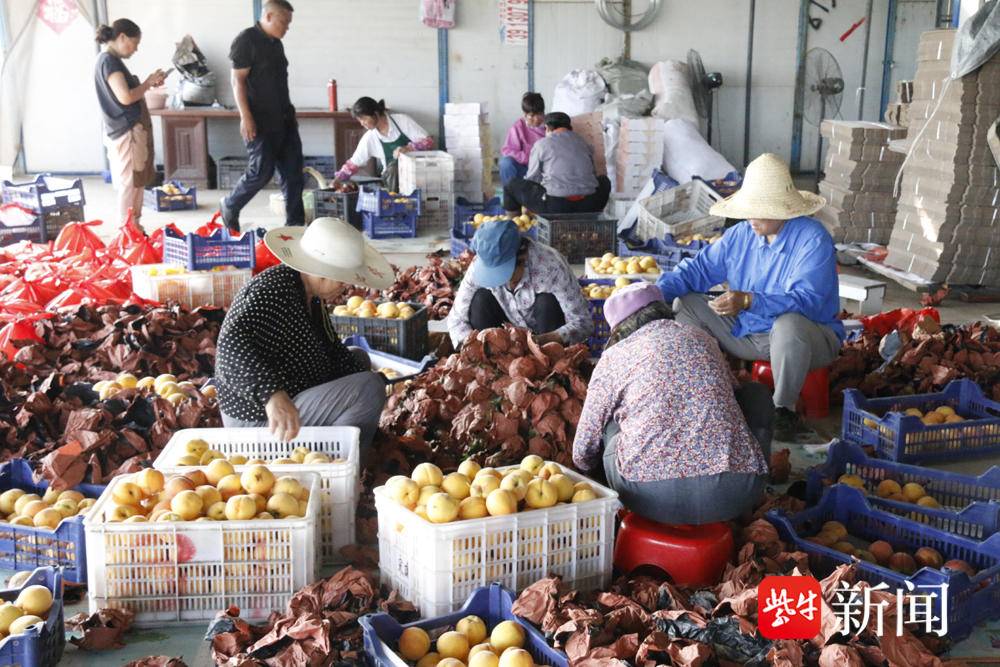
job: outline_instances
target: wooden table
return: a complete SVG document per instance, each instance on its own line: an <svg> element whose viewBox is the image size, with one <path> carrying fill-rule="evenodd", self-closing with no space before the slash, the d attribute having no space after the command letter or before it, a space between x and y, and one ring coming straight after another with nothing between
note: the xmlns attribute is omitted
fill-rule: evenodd
<svg viewBox="0 0 1000 667"><path fill-rule="evenodd" d="M160 117L162 126L162 135L164 172L166 180L179 180L202 189L208 189L210 174L210 162L208 148L207 126L210 119L239 119L239 112L233 109L206 107L190 107L183 109L159 109L150 111L151 116ZM345 160L359 142L365 130L347 111L332 111L321 109L297 109L296 115L298 119L327 119L332 122L334 135L333 154L341 161Z"/></svg>

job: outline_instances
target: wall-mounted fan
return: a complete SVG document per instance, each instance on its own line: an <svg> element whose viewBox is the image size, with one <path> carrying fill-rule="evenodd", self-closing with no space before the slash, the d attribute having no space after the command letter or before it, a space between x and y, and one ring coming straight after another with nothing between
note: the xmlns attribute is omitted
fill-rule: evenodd
<svg viewBox="0 0 1000 667"><path fill-rule="evenodd" d="M827 118L836 117L839 113L842 101L842 94L845 86L842 71L835 57L824 48L813 48L808 51L804 60L804 99L803 116L806 121L817 128L817 145L815 179L817 188L821 177L822 165L822 149L823 141L821 129L822 121Z"/></svg>
<svg viewBox="0 0 1000 667"><path fill-rule="evenodd" d="M640 0L594 0L597 10L602 19L609 25L617 29L628 32L641 30L651 24L662 7L662 0L645 0L645 7L640 7Z"/></svg>

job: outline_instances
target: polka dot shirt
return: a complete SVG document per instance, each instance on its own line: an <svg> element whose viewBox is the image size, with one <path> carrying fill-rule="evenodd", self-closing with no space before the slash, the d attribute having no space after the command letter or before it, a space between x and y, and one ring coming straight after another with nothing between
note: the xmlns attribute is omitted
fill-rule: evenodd
<svg viewBox="0 0 1000 667"><path fill-rule="evenodd" d="M343 343L332 327L326 307L317 297L307 307L305 290L299 273L283 264L266 270L254 278L238 294L226 316L219 335L215 373L220 409L230 417L246 421L266 421L265 404L274 393L283 390L291 397L309 388L355 373L370 370L362 365Z"/></svg>

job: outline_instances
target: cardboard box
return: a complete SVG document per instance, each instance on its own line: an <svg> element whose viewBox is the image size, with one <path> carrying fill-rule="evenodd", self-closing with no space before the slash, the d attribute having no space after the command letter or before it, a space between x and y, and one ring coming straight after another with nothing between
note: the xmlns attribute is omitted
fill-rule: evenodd
<svg viewBox="0 0 1000 667"><path fill-rule="evenodd" d="M896 88L897 99L899 103L907 104L913 101L913 92L912 81L900 80L902 81L897 81Z"/></svg>
<svg viewBox="0 0 1000 667"><path fill-rule="evenodd" d="M450 130L460 130L477 129L485 126L488 127L489 123L488 115L484 114L475 115L473 114L463 114L459 115L453 114L446 114L444 117L444 125L446 133Z"/></svg>
<svg viewBox="0 0 1000 667"><path fill-rule="evenodd" d="M890 213L895 211L895 199L882 193L856 192L823 180L819 185L820 195L824 197L831 206L843 210L853 210L871 211L883 213Z"/></svg>
<svg viewBox="0 0 1000 667"><path fill-rule="evenodd" d="M445 115L483 115L488 113L488 102L475 102L453 103L445 103Z"/></svg>
<svg viewBox="0 0 1000 667"><path fill-rule="evenodd" d="M917 54L917 61L950 60L952 49L957 32L953 29L947 29L943 30L933 30L922 33L919 40Z"/></svg>
<svg viewBox="0 0 1000 667"><path fill-rule="evenodd" d="M903 127L908 127L910 123L909 109L910 105L906 103L890 102L884 111L883 118L885 122L894 126Z"/></svg>
<svg viewBox="0 0 1000 667"><path fill-rule="evenodd" d="M907 132L906 128L902 128L884 123L880 123L864 121L843 121L826 119L822 121L820 129L822 136L833 141L845 141L853 143L875 143L882 144L892 139L904 138Z"/></svg>
<svg viewBox="0 0 1000 667"><path fill-rule="evenodd" d="M845 159L861 162L872 162L901 163L905 156L890 149L887 144L878 144L856 143L840 140L826 143L827 156L835 154Z"/></svg>
<svg viewBox="0 0 1000 667"><path fill-rule="evenodd" d="M892 229L896 221L896 212L881 212L854 210L844 210L828 205L818 212L816 216L839 226L879 227Z"/></svg>

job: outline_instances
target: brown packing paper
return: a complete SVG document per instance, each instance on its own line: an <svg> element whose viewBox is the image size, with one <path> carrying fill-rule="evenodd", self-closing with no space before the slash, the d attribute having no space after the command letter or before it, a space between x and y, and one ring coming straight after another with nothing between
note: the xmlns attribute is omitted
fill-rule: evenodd
<svg viewBox="0 0 1000 667"><path fill-rule="evenodd" d="M151 656L126 663L123 667L187 667L187 665L180 657L160 656Z"/></svg>
<svg viewBox="0 0 1000 667"><path fill-rule="evenodd" d="M124 636L130 628L135 615L127 609L102 609L92 614L79 613L65 620L66 628L74 633L82 633L82 637L73 637L69 640L79 649L99 651L122 648L125 644Z"/></svg>

